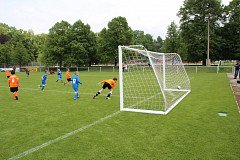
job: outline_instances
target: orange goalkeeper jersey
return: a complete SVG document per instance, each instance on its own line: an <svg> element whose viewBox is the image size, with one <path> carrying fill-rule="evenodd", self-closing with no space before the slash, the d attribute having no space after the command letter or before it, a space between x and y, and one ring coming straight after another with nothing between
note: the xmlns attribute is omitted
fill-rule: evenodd
<svg viewBox="0 0 240 160"><path fill-rule="evenodd" d="M19 78L15 75L13 75L9 77L8 82L10 87L18 87L19 85Z"/></svg>
<svg viewBox="0 0 240 160"><path fill-rule="evenodd" d="M111 86L113 90L116 85L116 81L112 79L107 79L109 80L102 80L101 83L107 82L107 83L111 85Z"/></svg>
<svg viewBox="0 0 240 160"><path fill-rule="evenodd" d="M67 71L66 74L66 79L72 78L71 77L71 76L69 71Z"/></svg>

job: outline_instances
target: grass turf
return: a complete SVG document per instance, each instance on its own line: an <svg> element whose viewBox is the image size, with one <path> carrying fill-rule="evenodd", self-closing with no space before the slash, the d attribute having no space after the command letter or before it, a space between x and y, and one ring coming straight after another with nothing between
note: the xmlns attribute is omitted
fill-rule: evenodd
<svg viewBox="0 0 240 160"><path fill-rule="evenodd" d="M69 137L47 146L25 156L21 159L135 159L239 159L240 155L239 149L240 147L240 127L239 122L240 118L234 98L225 73L198 73L189 75L191 80L192 92L166 116L137 113L122 112L108 119L90 127ZM114 92L111 100L105 100L106 91L93 100L92 97L100 88L96 83L101 80L117 76L117 73L101 72L95 72L89 73L85 72L81 72L79 76L84 85L79 87L80 99L73 101L73 91L70 85L65 87L61 82L56 82L57 75L49 75L46 87L44 93L37 88L41 81L41 77L42 73L30 73L30 78L27 79L24 73L16 73L20 77L19 100L13 101L9 90L6 78L4 73L0 73L0 159L7 159L13 157L18 154L64 135L79 128L92 124L102 118L119 111L119 93L118 86ZM217 112L228 112L228 117L219 117Z"/></svg>

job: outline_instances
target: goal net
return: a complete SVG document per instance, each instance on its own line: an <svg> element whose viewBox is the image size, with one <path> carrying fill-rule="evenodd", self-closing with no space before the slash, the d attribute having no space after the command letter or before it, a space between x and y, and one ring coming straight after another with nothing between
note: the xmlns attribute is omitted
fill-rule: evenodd
<svg viewBox="0 0 240 160"><path fill-rule="evenodd" d="M141 112L145 113L162 114L166 114L170 111L191 91L190 86L190 82L188 76L182 63L181 59L179 55L175 53L160 53L148 51L142 46L119 46L119 63L120 93L120 110L123 111Z"/></svg>

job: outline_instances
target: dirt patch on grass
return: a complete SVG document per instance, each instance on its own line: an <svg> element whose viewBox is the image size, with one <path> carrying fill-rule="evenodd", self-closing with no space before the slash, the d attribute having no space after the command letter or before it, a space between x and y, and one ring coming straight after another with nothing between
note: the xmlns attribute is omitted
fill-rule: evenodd
<svg viewBox="0 0 240 160"><path fill-rule="evenodd" d="M230 82L230 86L232 90L236 100L236 104L237 102L239 113L240 111L240 83L237 83L237 81L240 81L239 79L235 79L234 80L233 75L232 73L228 73L227 76Z"/></svg>

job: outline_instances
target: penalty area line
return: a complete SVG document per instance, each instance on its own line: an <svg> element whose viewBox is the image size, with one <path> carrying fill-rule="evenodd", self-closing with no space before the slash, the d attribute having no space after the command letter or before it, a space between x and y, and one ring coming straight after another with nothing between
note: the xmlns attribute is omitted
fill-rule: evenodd
<svg viewBox="0 0 240 160"><path fill-rule="evenodd" d="M54 143L56 143L71 136L83 131L84 131L84 130L101 123L102 122L115 116L119 114L120 112L121 111L116 111L118 112L113 113L102 118L92 123L79 128L73 131L66 134L55 139L49 141L33 148L25 151L19 154L8 159L9 160L16 160L23 157L27 156L27 155L39 150L40 149L41 149L50 145Z"/></svg>

